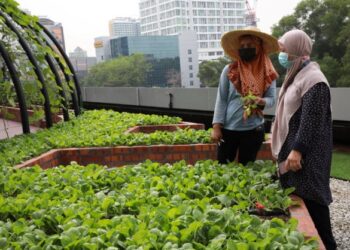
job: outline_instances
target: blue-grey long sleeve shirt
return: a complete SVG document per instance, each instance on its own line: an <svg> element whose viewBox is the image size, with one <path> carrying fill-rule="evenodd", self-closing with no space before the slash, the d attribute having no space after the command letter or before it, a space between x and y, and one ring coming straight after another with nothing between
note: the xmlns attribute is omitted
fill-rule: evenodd
<svg viewBox="0 0 350 250"><path fill-rule="evenodd" d="M243 107L242 96L238 92L235 87L228 78L227 74L229 69L229 65L226 65L222 72L220 79L217 95L215 107L214 111L213 124L217 123L222 124L224 129L238 131L251 130L259 126L264 123L264 118L254 114L250 116L247 120L243 121ZM263 97L266 103L264 108L269 108L273 106L276 100L276 81L274 80L264 94Z"/></svg>

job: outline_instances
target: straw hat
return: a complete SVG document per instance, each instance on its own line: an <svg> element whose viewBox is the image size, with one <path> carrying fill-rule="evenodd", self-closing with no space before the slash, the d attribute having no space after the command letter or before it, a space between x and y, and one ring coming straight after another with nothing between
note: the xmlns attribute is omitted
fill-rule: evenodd
<svg viewBox="0 0 350 250"><path fill-rule="evenodd" d="M277 39L272 36L262 32L257 28L255 27L248 27L243 29L230 31L224 34L221 39L221 44L224 50L227 55L234 59L239 57L238 53L238 49L240 48L239 36L240 37L243 35L252 35L260 38L263 40L263 44L264 52L267 54L273 53L279 51L279 47Z"/></svg>

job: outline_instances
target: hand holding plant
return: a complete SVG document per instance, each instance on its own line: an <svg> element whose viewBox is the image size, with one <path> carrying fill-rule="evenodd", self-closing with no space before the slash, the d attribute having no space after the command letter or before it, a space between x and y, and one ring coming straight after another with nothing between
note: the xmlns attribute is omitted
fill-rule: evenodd
<svg viewBox="0 0 350 250"><path fill-rule="evenodd" d="M242 97L243 107L244 111L243 113L243 117L244 121L248 119L251 115L255 113L259 115L262 115L262 113L259 107L259 105L265 105L265 100L262 98L258 96L255 96L250 90L248 94L248 95Z"/></svg>

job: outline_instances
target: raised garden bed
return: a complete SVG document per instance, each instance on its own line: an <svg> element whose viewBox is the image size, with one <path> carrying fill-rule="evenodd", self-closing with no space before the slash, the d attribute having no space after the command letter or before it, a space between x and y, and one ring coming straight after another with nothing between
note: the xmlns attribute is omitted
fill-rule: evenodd
<svg viewBox="0 0 350 250"><path fill-rule="evenodd" d="M217 145L212 143L200 144L172 145L131 146L133 147L124 146L112 147L78 148L55 149L17 165L16 168L29 167L38 164L44 169L50 168L60 165L68 165L72 160L81 165L86 165L92 163L104 165L111 167L117 167L130 164L136 164L144 161L148 159L162 163L173 163L180 160L185 160L187 163L192 164L199 160L216 159L217 149ZM127 130L126 133L152 133L158 131L176 131L180 129L204 129L204 125L196 123L183 122L179 124L136 126ZM269 142L265 142L262 146L258 154L258 160L272 160L271 150Z"/></svg>
<svg viewBox="0 0 350 250"><path fill-rule="evenodd" d="M277 183L271 179L274 166L270 163L261 162L256 165L245 167L233 164L221 165L212 161L197 162L192 168L182 161L171 165L164 165L148 161L141 164L120 168L107 169L96 165L80 166L76 164L54 168L43 171L38 168L29 168L5 174L1 180L2 194L0 201L0 228L7 228L0 231L0 238L9 240L1 243L4 248L11 246L20 246L24 248L32 246L45 248L54 247L84 249L88 246L98 249L105 249L112 246L122 249L152 248L169 249L227 249L272 248L281 246L299 250L303 244L308 249L316 249L313 241L307 241L297 229L296 220L285 222L279 219L262 220L248 214L247 210L258 201L264 205L266 209L283 208L290 205L290 201L286 195L289 191L282 191Z"/></svg>
<svg viewBox="0 0 350 250"><path fill-rule="evenodd" d="M99 190L103 191L105 199L109 194L106 190L114 186L113 190L110 190L112 193L122 188L120 185L121 178L125 178L118 174L114 174L112 179L108 178L106 174L107 172L98 168L89 166L86 170L83 170L75 163L66 170L70 173L65 173L65 168L57 168L58 173L61 173L56 177L61 180L53 181L52 178L46 179L45 174L39 174L44 176L38 177L22 177L19 178L15 176L23 173L31 173L31 169L33 169L35 173L37 170L34 170L36 168L24 169L19 171L16 170L4 172L0 187L3 187L2 196L8 201L0 198L0 203L6 204L2 209L4 209L9 212L0 212L1 220L5 220L11 213L16 218L34 218L35 230L42 230L37 234L42 235L45 239L43 242L46 244L49 241L50 244L55 244L59 241L60 244L67 248L71 244L76 246L83 246L82 244L88 244L89 246L96 246L98 248L102 246L107 247L103 244L109 244L111 239L105 239L106 236L103 236L98 233L90 234L96 230L112 230L111 228L105 228L113 224L112 218L103 216L95 222L98 223L90 229L91 224L85 231L80 228L83 227L85 223L82 220L79 225L74 225L67 221L68 219L67 214L61 215L55 213L54 217L50 217L51 211L57 211L57 209L67 209L62 207L67 206L68 204L54 205L56 198L52 197L53 201L49 201L46 208L41 207L39 203L35 203L36 208L30 208L34 199L25 198L26 195L31 197L34 195L29 193L35 191L35 189L40 193L48 194L54 191L43 191L42 188L55 188L55 185L64 185L58 191L57 195L62 195L61 192L65 193L65 190L71 190L68 199L74 202L72 204L73 213L71 214L73 219L77 221L87 217L91 217L90 211L89 214L81 214L80 210L84 208L84 202L82 204L76 204L75 200L78 201L84 199L90 196L85 192L89 190L91 191L90 184L93 190L93 193L90 193L94 198ZM42 168L48 169L48 176L51 171L57 172L52 168L58 165L69 165L71 160L83 165L94 163L110 166L132 165L148 158L159 162L177 162L178 160L186 160L188 163L195 164L196 161L200 159L216 159L216 145L211 143L198 143L198 141L203 140L201 131L198 131L198 136L191 137L197 142L197 144L192 144L189 142L186 145L112 146L112 147L101 147L105 141L108 141L108 138L97 136L99 141L94 148L86 147L85 148L63 148L50 150L50 145L41 148L43 151L51 150L37 157L35 157L19 165L16 168L21 168L39 164ZM224 213L232 213L227 210L232 205L239 210L245 210L255 204L255 200L260 202L259 199L250 197L249 201L240 200L242 198L240 193L250 189L248 184L252 179L256 178L257 174L250 174L249 177L244 177L237 173L239 175L230 177L229 180L225 181L226 175L222 173L218 175L216 171L221 171L222 166L218 166L213 162L207 163L207 168L212 169L210 171L204 171L201 175L205 175L211 171L213 171L213 176L205 178L213 178L210 186L209 183L203 186L204 190L207 190L202 198L196 196L201 194L193 190L193 187L184 193L189 198L188 201L182 201L181 204L189 202L188 205L192 206L197 199L203 200L212 197L214 200L208 204L211 207L207 209L226 211ZM144 134L146 132L151 133L144 138L159 141L159 138L154 138L158 136L159 130L170 130L173 132L172 136L175 137L180 135L180 141L185 140L181 137L182 129L179 130L179 125L157 125L157 132L149 126L139 126L136 128L129 130L125 126L117 125L125 132L117 137L126 142L130 143L130 140L140 141L136 136ZM299 221L299 232L305 232L308 236L318 236L305 206L290 207L291 217L298 218ZM292 246L294 244L294 247L305 240L295 230L296 225L293 224L294 222L287 222L287 223L280 220L273 219L272 222L269 222L269 227L275 228L273 230L276 234L278 230L287 230L282 228L286 226L289 228L287 231L292 234L287 237L287 234L282 241L284 241L283 246L288 245ZM68 122L68 129L70 129L71 134L67 134L66 137L62 129L65 125L53 129L53 135L50 134L50 132L39 132L44 134L39 134L39 140L52 142L52 145L60 145L65 138L72 138L74 140L75 136L78 139L78 134L75 134L74 128L69 126ZM141 221L141 224L137 224L137 229L135 233L130 239L135 240L136 244L146 244L141 239L154 239L156 242L151 243L147 241L147 244L158 244L157 241L161 240L161 235L158 235L156 231L159 230L163 232L164 235L164 228L160 228L154 225L157 229L154 229L155 231L149 231L149 227L144 227L139 225L143 225ZM246 232L243 228L238 231L244 231L239 243L237 241L220 238L219 231L215 232L218 233L213 239L216 243L213 242L208 244L227 244L243 249L250 246L249 244L258 244L258 243L248 243L246 241L252 241L252 239L256 237L256 233ZM186 232L185 227L178 232L179 234L176 237L180 237L178 243L173 236L170 237L167 244L170 247L170 245L181 243L182 247L177 249L193 249L192 240L187 239L187 233L189 237L193 232ZM18 223L22 223L26 229L28 225L28 230L34 231L30 228L33 227L33 219L30 220L28 222L21 220L21 222L18 222L17 219L7 223L6 227L9 232L12 230L17 230L13 228L17 227ZM153 165L154 176L152 180L158 179L158 183L160 181L159 176L164 174L165 168L160 168L160 165L158 163L150 163L150 162L143 164L143 167L147 167L147 164ZM120 120L120 117L113 118L113 114L108 114L104 117L104 114L97 113L92 115L100 118L104 121L102 123L109 129L109 123L105 121L109 121L112 125L114 119ZM259 227L257 223L259 223L247 215L243 215L243 217L235 219L235 223L248 223L248 221L256 226L259 233ZM265 143L262 152L259 152L260 156L269 157L270 154L269 143ZM11 200L8 200L9 197L13 197L21 200L26 199L27 201L25 204L20 205L21 201L18 201L17 208L10 205L12 204ZM74 227L74 230L82 230L77 238L67 238L69 233ZM268 200L274 200L280 202L277 208L280 209L288 203L283 199L269 198ZM276 209L273 206L273 203L268 202L264 199L260 200L266 206L267 212L270 209ZM196 135L197 132L191 132L190 128L183 130L185 133L184 136L189 135L189 137ZM92 179L87 180L86 176L77 177L80 176L79 171L88 171L89 175ZM12 233L13 242L23 239L14 231ZM107 211L112 203L110 204L104 199L99 201L98 204L105 204L104 207L107 208ZM181 182L186 179L185 177L176 177L176 175L172 176L170 179L171 181L176 181L174 178ZM189 230L194 230L200 224L193 224L194 222L187 225ZM106 136L112 136L107 130L102 129L97 134L106 134ZM36 135L33 136L23 142L23 145L33 143L32 140ZM271 165L262 165L257 167L264 171L264 169L271 169ZM20 182L21 180L26 182L26 184L20 183L18 185L13 183L9 185L12 179ZM43 226L40 221L40 214L46 214ZM171 211L175 211L176 206L172 207L174 204L170 205L167 209L168 213ZM89 241L93 238L101 237L102 241L96 243L95 240L93 242ZM238 186L235 188L226 186L235 181ZM85 128L87 131L91 131L91 134L89 134L93 139L95 135L93 134L96 131ZM168 141L172 137L168 134L161 140ZM184 163L175 163L170 169L176 168ZM211 228L222 228L219 224L214 224L210 226ZM260 188L266 189L270 185L264 184L264 185L259 184ZM115 247L117 244L129 244L127 239L125 242L113 243ZM74 121L72 123L76 123L72 125L84 127L84 125ZM282 191L267 192L266 195L271 195ZM181 126L199 126L195 124L183 124ZM127 221L119 221L125 224L137 222L132 219L135 222ZM113 230L124 230L119 228L117 225L114 225ZM195 249L209 249L200 247L200 245L195 245ZM106 188L95 189L101 185L107 185ZM159 206L155 211L163 209L159 200ZM64 137L54 140L55 135L59 135ZM237 197L232 197L230 195L238 191ZM207 202L199 203L194 206L199 207ZM140 171L140 167L138 166L132 167L135 168L135 171ZM223 193L224 190L220 189L220 186L226 187L225 189L227 193ZM183 195L181 193L185 191L178 190L180 197ZM201 182L198 180L193 183L200 185ZM16 162L20 158L6 162ZM241 167L233 166L231 167L233 170ZM16 216L14 213L16 210L20 214ZM170 189L171 188L170 182L166 182ZM5 226L0 221L0 228ZM47 186L48 183L45 182L51 179L49 186ZM206 189L208 185L214 190ZM110 235L115 233L104 233L104 235ZM320 249L324 249L322 243L320 244ZM85 142L82 140L76 142L79 145L79 143ZM111 169L112 173L117 173L114 169ZM142 200L144 198L140 197L135 200ZM90 199L90 204L96 204ZM125 124L128 122L128 119L124 119ZM31 185L34 189L29 192ZM242 168L242 173L245 172L245 168ZM82 183L79 178L83 178L84 180ZM78 188L80 191L75 191L73 189ZM235 201L233 204L231 198L234 198ZM101 227L102 224L99 223L108 223ZM70 180L72 177L75 180L71 182ZM219 192L216 195L211 192ZM128 216L134 213L126 213ZM215 168L209 166L214 164ZM134 145L135 142L131 142L131 145ZM87 186L83 183L87 181ZM0 238L5 236L0 234ZM166 247L161 249L171 249ZM61 197L61 199L65 200L66 198ZM267 230L262 228L260 231ZM196 168L201 166L197 164ZM251 190L253 197L255 195ZM25 211L21 212L21 209L24 209ZM146 214L152 214L152 211ZM265 236L266 239L271 236ZM291 249L300 249L291 247ZM97 129L100 129L100 127L96 126ZM84 135L80 135L80 137L84 137ZM265 175L269 175L267 171ZM145 189L150 191L153 189ZM79 194L82 190L83 194ZM60 216L64 216L59 220ZM157 172L158 167L160 172ZM77 168L75 173L74 168ZM46 183L41 183L42 180ZM140 236L140 241L137 240ZM1 163L1 156L0 156L0 163ZM181 184L183 186L188 184ZM261 242L259 244L266 244ZM15 146L17 141L15 140ZM195 176L192 176L189 180ZM114 188L118 186L116 190ZM152 202L152 199L148 200ZM75 217L79 215L79 218ZM182 224L186 221L181 222ZM136 174L134 171L132 173ZM177 206L182 206L179 204ZM220 205L220 208L217 205ZM192 248L190 246L192 244Z"/></svg>

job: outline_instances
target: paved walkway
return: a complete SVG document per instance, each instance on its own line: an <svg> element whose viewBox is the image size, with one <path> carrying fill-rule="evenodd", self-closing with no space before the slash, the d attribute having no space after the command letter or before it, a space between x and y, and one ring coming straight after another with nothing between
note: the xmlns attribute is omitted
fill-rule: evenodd
<svg viewBox="0 0 350 250"><path fill-rule="evenodd" d="M11 121L0 118L0 140L3 139L10 137L12 137L16 135L21 134L23 133L22 126L22 124L18 122ZM31 126L30 129L31 132L37 131L39 128ZM6 132L7 130L7 134Z"/></svg>

